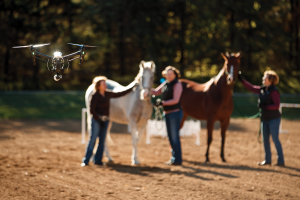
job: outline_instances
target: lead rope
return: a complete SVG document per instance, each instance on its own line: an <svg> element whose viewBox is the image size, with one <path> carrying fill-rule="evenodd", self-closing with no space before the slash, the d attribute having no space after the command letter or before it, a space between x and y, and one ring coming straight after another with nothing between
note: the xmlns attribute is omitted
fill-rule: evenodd
<svg viewBox="0 0 300 200"><path fill-rule="evenodd" d="M262 143L264 142L264 138L262 130L261 118L260 119L260 126L259 133L257 138L259 145L259 163L262 159L261 160L262 153L261 153L262 151ZM259 109L260 114L260 118L261 116L261 109Z"/></svg>
<svg viewBox="0 0 300 200"><path fill-rule="evenodd" d="M259 160L261 160L261 146L263 145L260 145L264 142L264 138L262 133L261 122L261 109L259 109L258 113L255 114L251 116L246 116L241 112L237 106L235 100L234 102L234 98L233 96L233 100L235 108L237 109L240 114L242 114L242 116L247 118L252 119L258 117L260 117L260 122L259 127L260 125L259 131L257 136L257 140L259 144Z"/></svg>
<svg viewBox="0 0 300 200"><path fill-rule="evenodd" d="M155 115L155 126L157 131L161 131L162 130L164 126L162 125L159 129L158 123L159 119L161 121L163 121L162 108L162 106L155 107L154 105Z"/></svg>
<svg viewBox="0 0 300 200"><path fill-rule="evenodd" d="M246 118L251 119L255 118L260 117L260 127L257 138L258 142L259 144L260 142L260 144L264 142L264 140L263 135L261 140L260 138L261 134L262 136L261 131L261 109L259 109L258 113L255 114L251 116L247 116L242 113L239 109L234 99L234 96L232 96L233 101L234 105L234 106L241 115Z"/></svg>

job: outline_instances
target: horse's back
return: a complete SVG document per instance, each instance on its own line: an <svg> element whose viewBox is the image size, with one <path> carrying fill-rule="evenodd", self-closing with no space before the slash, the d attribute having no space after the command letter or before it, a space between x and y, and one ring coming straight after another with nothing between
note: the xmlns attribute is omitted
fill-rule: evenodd
<svg viewBox="0 0 300 200"><path fill-rule="evenodd" d="M92 95L95 93L94 88L94 84L91 84L86 91L85 96L86 107L87 106L88 106L90 102Z"/></svg>
<svg viewBox="0 0 300 200"><path fill-rule="evenodd" d="M183 91L181 99L181 104L185 113L190 116L198 119L205 120L207 117L208 111L211 103L212 103L210 99L211 94L211 87L213 86L214 78L213 78L208 81L209 82L203 83L203 84L188 80L184 79L179 80L182 82L183 87Z"/></svg>
<svg viewBox="0 0 300 200"><path fill-rule="evenodd" d="M213 78L208 81L209 82L203 83L198 83L190 80L184 79L180 79L181 84L182 82L183 88L184 89L186 89L197 92L204 92L208 91L208 90L213 82L214 79Z"/></svg>
<svg viewBox="0 0 300 200"><path fill-rule="evenodd" d="M122 91L127 87L123 86L115 81L108 79L106 80L107 88L107 89L111 90L115 92L120 91Z"/></svg>
<svg viewBox="0 0 300 200"><path fill-rule="evenodd" d="M130 120L130 115L134 107L134 103L136 99L136 90L133 91L123 96L116 98L112 98L110 101L110 120L121 124L129 124ZM118 92L126 90L127 88L132 86L133 82L127 86L124 86L120 84L115 81L107 79L109 80L106 81L107 87L108 89L113 91L114 92Z"/></svg>

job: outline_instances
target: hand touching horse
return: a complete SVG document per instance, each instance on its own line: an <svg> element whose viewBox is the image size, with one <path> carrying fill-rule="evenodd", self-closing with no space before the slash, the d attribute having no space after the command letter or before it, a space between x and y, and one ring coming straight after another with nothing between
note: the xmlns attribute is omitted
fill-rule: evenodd
<svg viewBox="0 0 300 200"><path fill-rule="evenodd" d="M206 161L204 162L209 162L209 148L212 141L212 134L215 122L220 120L221 128L221 135L222 139L221 148L221 157L223 162L226 162L224 155L224 147L225 141L226 131L229 125L231 115L233 110L233 106L232 93L234 82L238 75L238 69L240 62L240 53L234 53L230 55L227 52L225 56L222 52L222 57L224 58L225 62L223 67L217 76L213 78L209 81L203 84L201 84L191 81L183 79L179 80L183 83L183 91L182 96L181 103L183 110L183 118L181 122L181 128L185 120L189 116L201 120L207 120L207 142Z"/></svg>

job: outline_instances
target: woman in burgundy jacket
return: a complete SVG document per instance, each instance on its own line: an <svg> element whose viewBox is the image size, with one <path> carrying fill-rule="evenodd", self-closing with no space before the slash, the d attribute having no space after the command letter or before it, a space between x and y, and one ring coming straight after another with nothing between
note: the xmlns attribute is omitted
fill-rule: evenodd
<svg viewBox="0 0 300 200"><path fill-rule="evenodd" d="M277 150L277 166L284 166L284 158L281 144L279 140L279 129L281 118L281 113L279 112L280 102L280 95L275 85L277 85L279 81L279 78L276 72L271 70L266 70L262 79L263 86L256 86L251 84L245 80L242 76L240 71L238 77L241 82L245 88L254 93L259 94L259 106L262 111L261 121L261 125L263 133L264 144L265 156L265 160L257 164L261 165L271 165L271 152L269 139L271 134Z"/></svg>
<svg viewBox="0 0 300 200"><path fill-rule="evenodd" d="M107 129L109 122L109 114L110 98L117 98L125 95L132 91L136 84L134 84L126 90L121 92L113 92L107 89L106 80L108 79L104 76L99 76L94 78L93 82L95 85L95 93L92 97L90 105L90 112L92 115L91 131L90 140L86 148L85 156L82 160L81 166L84 167L88 164L94 148L97 137L99 137L98 148L97 146L97 151L94 157L94 164L99 165L106 165L102 161L103 154L106 135Z"/></svg>

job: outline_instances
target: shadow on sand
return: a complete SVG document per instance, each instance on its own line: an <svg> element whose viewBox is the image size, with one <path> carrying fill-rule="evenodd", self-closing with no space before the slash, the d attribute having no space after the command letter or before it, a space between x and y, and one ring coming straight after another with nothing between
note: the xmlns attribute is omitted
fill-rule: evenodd
<svg viewBox="0 0 300 200"><path fill-rule="evenodd" d="M126 173L131 174L143 176L150 176L152 175L148 172L154 173L165 174L170 174L183 175L185 176L208 181L211 180L215 180L213 179L204 177L199 175L199 173L211 174L225 177L230 178L236 178L238 177L230 174L229 174L208 170L195 168L188 166L183 166L185 165L168 168L155 167L145 166L136 166L117 164L111 164L107 166L112 170L122 173ZM187 169L190 171L188 172L179 170L180 168Z"/></svg>
<svg viewBox="0 0 300 200"><path fill-rule="evenodd" d="M265 166L255 167L246 166L242 165L227 165L229 164L220 165L212 163L205 163L194 161L184 161L186 162L195 165L203 167L206 167L218 169L226 169L237 170L250 171L263 172L267 172L280 173L292 176L300 177L300 175L284 172L280 170L278 170L278 168L281 169L285 169L294 170L298 172L300 172L300 169L292 167L287 166L281 167L273 167L277 169L271 169L265 168Z"/></svg>
<svg viewBox="0 0 300 200"><path fill-rule="evenodd" d="M286 175L300 177L300 175L291 173L285 172L279 169L287 169L294 170L300 173L300 169L286 166L287 167L282 167L274 169L270 169L262 167L257 167L259 168L249 166L235 165L221 165L210 163L207 164L199 162L190 161L186 161L189 165L184 164L180 166L173 167L167 168L163 168L155 166L151 167L152 166L135 166L119 164L109 164L108 167L111 170L117 171L117 172L130 174L144 176L151 176L151 173L168 174L173 174L180 175L208 181L212 181L216 179L202 177L201 174L210 174L223 177L230 178L238 178L238 176L228 173L218 172L214 169L223 169L238 170L247 171L264 172L268 172L286 174ZM191 166L190 164L195 165L196 167Z"/></svg>

